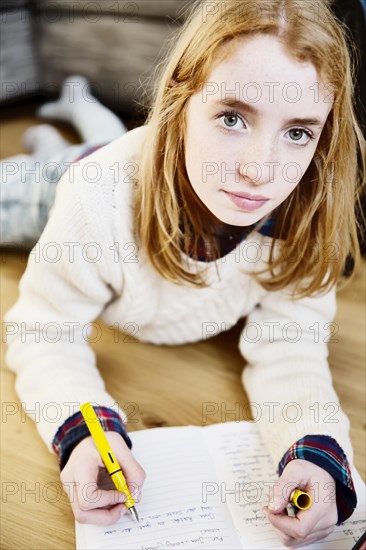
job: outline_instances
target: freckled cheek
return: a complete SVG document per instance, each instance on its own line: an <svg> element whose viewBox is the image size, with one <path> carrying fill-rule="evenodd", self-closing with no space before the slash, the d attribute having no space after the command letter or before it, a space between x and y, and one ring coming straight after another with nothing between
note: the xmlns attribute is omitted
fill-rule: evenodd
<svg viewBox="0 0 366 550"><path fill-rule="evenodd" d="M221 157L217 154L208 148L204 147L204 143L200 142L193 143L187 150L185 159L188 176L198 182L211 180L216 176L217 176L221 161Z"/></svg>
<svg viewBox="0 0 366 550"><path fill-rule="evenodd" d="M274 186L275 188L275 194L278 200L281 202L287 198L299 184L299 180L293 181L294 180L288 181L286 177L286 176L279 179L278 179Z"/></svg>
<svg viewBox="0 0 366 550"><path fill-rule="evenodd" d="M194 187L200 183L202 170L201 165L196 153L192 150L186 154L186 170L191 183Z"/></svg>
<svg viewBox="0 0 366 550"><path fill-rule="evenodd" d="M298 159L287 160L287 161L280 165L279 175L281 179L282 185L285 189L289 190L293 190L300 182L304 175L310 163L311 162L302 162Z"/></svg>

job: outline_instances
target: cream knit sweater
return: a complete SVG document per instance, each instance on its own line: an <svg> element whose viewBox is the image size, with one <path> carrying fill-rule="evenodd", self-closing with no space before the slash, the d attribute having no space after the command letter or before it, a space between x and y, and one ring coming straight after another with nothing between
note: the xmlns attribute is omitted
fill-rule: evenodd
<svg viewBox="0 0 366 550"><path fill-rule="evenodd" d="M335 438L352 464L353 454L349 436L349 421L339 407L339 401L333 387L327 359L328 353L326 340L330 333L327 324L333 320L336 312L335 289L325 295L293 301L285 291L268 292L255 282L251 272L264 266L269 249L270 239L258 233L244 241L232 252L215 262L196 262L182 253L182 259L193 269L208 268L209 287L200 289L174 284L162 278L147 261L146 252L137 248L132 220L134 176L137 170L139 153L143 146L146 127L142 126L127 133L73 166L62 177L58 185L55 203L45 230L30 256L26 270L21 280L19 300L6 314L8 351L7 360L9 368L17 374L16 390L27 411L47 411L37 417L37 429L50 450L57 428L77 410L76 405L88 400L116 410L115 399L107 393L96 365L95 355L85 338L83 327L99 317L108 324L135 323L138 328L135 337L141 341L162 345L175 345L198 341L208 336L211 326L229 328L244 316L248 318L238 343L240 351L248 363L243 370L242 380L253 406L254 418L276 463L296 440L308 434L325 434Z"/></svg>

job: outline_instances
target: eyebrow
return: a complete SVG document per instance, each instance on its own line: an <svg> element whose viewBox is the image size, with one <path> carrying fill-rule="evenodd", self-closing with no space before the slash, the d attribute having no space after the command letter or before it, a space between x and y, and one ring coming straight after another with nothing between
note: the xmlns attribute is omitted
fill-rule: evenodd
<svg viewBox="0 0 366 550"><path fill-rule="evenodd" d="M214 105L224 105L244 111L254 115L259 116L260 112L257 108L250 104L242 101L237 98L227 98L221 99L214 103ZM288 124L300 124L322 128L324 124L319 118L293 118L287 121Z"/></svg>

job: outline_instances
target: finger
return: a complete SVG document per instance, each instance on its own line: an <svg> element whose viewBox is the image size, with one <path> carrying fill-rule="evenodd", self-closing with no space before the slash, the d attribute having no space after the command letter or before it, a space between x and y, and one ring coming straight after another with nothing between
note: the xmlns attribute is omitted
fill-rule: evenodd
<svg viewBox="0 0 366 550"><path fill-rule="evenodd" d="M274 514L266 507L262 509L266 514L268 519L273 526L288 536L296 539L306 537L309 533L313 533L318 521L317 515L313 512L308 511L300 513L293 517L288 516L286 512L284 511Z"/></svg>
<svg viewBox="0 0 366 550"><path fill-rule="evenodd" d="M77 470L75 473L75 477L80 481L77 487L77 494L78 506L81 511L88 511L97 508L101 508L115 505L126 501L127 497L125 494L116 490L104 490L99 488L97 482L97 477L98 465L90 463L81 470Z"/></svg>
<svg viewBox="0 0 366 550"><path fill-rule="evenodd" d="M146 473L137 461L131 451L127 446L121 435L114 432L107 432L107 437L109 440L115 454L118 462L121 467L124 476L128 485L132 498L137 501L141 498L141 492L142 486L146 478Z"/></svg>
<svg viewBox="0 0 366 550"><path fill-rule="evenodd" d="M133 499L136 503L140 502L142 497L142 489L143 481L133 481L128 477L126 477L126 481L128 485L130 493Z"/></svg>
<svg viewBox="0 0 366 550"><path fill-rule="evenodd" d="M124 504L118 504L108 509L104 509L98 508L87 511L79 510L81 509L76 505L72 506L75 519L80 523L85 524L101 525L105 526L112 525L118 521L122 515L126 513L127 509Z"/></svg>
<svg viewBox="0 0 366 550"><path fill-rule="evenodd" d="M132 497L136 502L140 502L142 491L142 487L146 478L146 473L137 461L132 456L128 458L122 458L117 457L120 463L122 471L128 485Z"/></svg>
<svg viewBox="0 0 366 550"><path fill-rule="evenodd" d="M334 527L330 527L332 528L323 529L312 534L302 539L296 539L280 533L276 530L283 545L284 545L290 548L299 548L309 544L314 543L323 539L329 535L333 531Z"/></svg>
<svg viewBox="0 0 366 550"><path fill-rule="evenodd" d="M296 487L300 485L301 481L298 479L294 479L293 473L290 478L290 474L289 471L285 469L282 475L277 481L274 487L273 496L270 500L268 506L269 510L274 513L279 513L285 510L290 501L291 494Z"/></svg>

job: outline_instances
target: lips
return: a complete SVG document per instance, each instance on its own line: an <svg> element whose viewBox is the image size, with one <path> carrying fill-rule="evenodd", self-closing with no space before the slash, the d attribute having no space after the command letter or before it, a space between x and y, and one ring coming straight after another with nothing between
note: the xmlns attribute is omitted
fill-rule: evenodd
<svg viewBox="0 0 366 550"><path fill-rule="evenodd" d="M254 201L260 201L269 200L269 198L264 196L258 195L252 195L248 193L236 192L237 191L232 192L228 191L224 191L226 192L232 195L233 195L246 199Z"/></svg>
<svg viewBox="0 0 366 550"><path fill-rule="evenodd" d="M249 212L254 211L261 208L269 199L265 197L258 195L251 195L247 193L237 192L233 193L226 191L223 192L229 197L236 207L243 211Z"/></svg>

